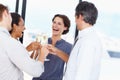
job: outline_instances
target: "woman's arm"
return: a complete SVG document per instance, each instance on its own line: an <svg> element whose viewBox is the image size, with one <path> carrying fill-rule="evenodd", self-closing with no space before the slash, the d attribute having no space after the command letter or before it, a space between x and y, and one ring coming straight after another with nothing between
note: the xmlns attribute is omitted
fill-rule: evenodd
<svg viewBox="0 0 120 80"><path fill-rule="evenodd" d="M50 54L51 54L55 55L59 57L64 61L67 62L69 57L67 54L68 53L66 53L61 50L60 50L57 48L51 45L48 45L48 50L49 48Z"/></svg>

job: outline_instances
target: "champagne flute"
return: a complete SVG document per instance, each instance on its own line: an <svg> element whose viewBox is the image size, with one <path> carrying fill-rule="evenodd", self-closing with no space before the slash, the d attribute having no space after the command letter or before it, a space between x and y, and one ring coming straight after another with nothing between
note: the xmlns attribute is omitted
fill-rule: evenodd
<svg viewBox="0 0 120 80"><path fill-rule="evenodd" d="M42 33L36 36L36 41L41 43L41 45L47 45L48 43L48 37L46 33ZM49 59L45 59L45 61L49 61Z"/></svg>
<svg viewBox="0 0 120 80"><path fill-rule="evenodd" d="M34 50L33 52L34 54L33 55L33 59L38 60L39 55L40 53L40 49L36 50L38 51ZM41 37L38 33L36 36L36 41L40 43L41 41Z"/></svg>

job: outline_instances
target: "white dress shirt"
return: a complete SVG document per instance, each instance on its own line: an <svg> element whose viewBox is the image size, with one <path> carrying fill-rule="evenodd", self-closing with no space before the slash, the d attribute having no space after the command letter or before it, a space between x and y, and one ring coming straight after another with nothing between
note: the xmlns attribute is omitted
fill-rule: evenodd
<svg viewBox="0 0 120 80"><path fill-rule="evenodd" d="M0 27L0 80L23 80L23 75L22 71L24 71L32 76L37 77L39 77L44 70L44 66L43 65L40 61L36 61L30 58L29 54L24 46L18 41L11 37L8 31L4 28Z"/></svg>
<svg viewBox="0 0 120 80"><path fill-rule="evenodd" d="M103 56L101 56L103 51L102 46L102 44L93 27L89 27L91 28L87 28L81 31L79 31L78 40L75 45L72 51L68 61L67 68L64 78L64 80L98 80L100 69L101 57Z"/></svg>

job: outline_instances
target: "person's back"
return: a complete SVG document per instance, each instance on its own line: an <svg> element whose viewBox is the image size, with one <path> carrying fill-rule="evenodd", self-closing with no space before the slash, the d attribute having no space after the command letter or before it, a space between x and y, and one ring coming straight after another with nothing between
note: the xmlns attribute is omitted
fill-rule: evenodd
<svg viewBox="0 0 120 80"><path fill-rule="evenodd" d="M7 36L10 34L6 35L8 34L5 35L3 31L3 33L0 32L0 38L1 36L0 43L0 47L1 45L0 52L0 66L1 64L0 69L0 76L1 80L9 80L7 79L12 80L18 80L18 79L18 76L16 75L21 74L21 76L19 76L20 79L21 77L21 80L23 80L23 76L22 78L23 74L24 73L20 72L22 71L15 67L18 65L15 65L12 61L8 56L12 56L17 57L15 56L11 54L12 55L8 54L7 55L7 51L11 50L9 49L14 50L10 48L14 48L10 46L15 44L11 44L13 43L12 37L11 40L9 37L11 36ZM7 47L8 50L6 50ZM13 52L14 54L14 51ZM12 76L9 76L10 75Z"/></svg>
<svg viewBox="0 0 120 80"><path fill-rule="evenodd" d="M79 74L77 74L78 76L77 75L76 80L79 80L83 78L83 79L88 80L97 80L99 76L100 70L101 58L103 51L102 44L94 28L95 27L91 27L91 28L84 29L84 30L80 32L79 33L80 37L81 37L78 41L78 43L77 43L75 47L77 46L78 48L79 46L79 53L77 54L78 58L76 62L73 63L78 64L80 65L77 67L81 67L81 69L78 69ZM83 35L82 34L83 31ZM87 78L84 78L85 77Z"/></svg>
<svg viewBox="0 0 120 80"><path fill-rule="evenodd" d="M75 19L77 27L77 28L79 31L78 39L71 52L70 58L69 58L66 71L64 78L64 80L98 80L100 71L101 57L101 56L103 52L102 44L97 34L96 33L95 29L93 25L95 24L97 19L98 13L97 9L93 3L85 1L82 1L84 2L80 2L76 7L75 12Z"/></svg>
<svg viewBox="0 0 120 80"><path fill-rule="evenodd" d="M41 70L39 67L41 67L41 65L44 65L41 62L35 61L30 58L28 53L24 46L21 43L15 39L10 37L10 34L6 31L8 30L2 29L2 32L0 27L0 38L1 36L0 43L1 48L0 53L0 65L1 63L0 70L0 78L3 80L19 80L17 79L24 80L22 79L23 77L22 70L23 70L29 74L33 76L39 76L43 71L42 67Z"/></svg>
<svg viewBox="0 0 120 80"><path fill-rule="evenodd" d="M36 61L30 58L29 54L25 47L17 40L11 37L8 31L11 30L11 20L12 22L11 16L9 12L7 7L1 4L0 5L0 79L3 80L23 80L23 75L22 71L24 71L28 73L30 75L36 77L40 76L44 70L44 68L43 64L45 59L45 54L47 57L48 51L49 50L46 50L46 47L42 47L40 51L41 53L38 58L38 61ZM45 51L43 51L44 49Z"/></svg>

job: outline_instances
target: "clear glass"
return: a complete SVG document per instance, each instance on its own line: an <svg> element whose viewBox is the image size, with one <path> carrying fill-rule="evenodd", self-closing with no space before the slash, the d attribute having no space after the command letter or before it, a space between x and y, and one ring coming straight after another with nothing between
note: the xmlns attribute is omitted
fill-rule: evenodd
<svg viewBox="0 0 120 80"><path fill-rule="evenodd" d="M38 34L36 38L36 41L41 43L41 45L45 45L48 44L48 35L45 33L40 33L42 34Z"/></svg>
<svg viewBox="0 0 120 80"><path fill-rule="evenodd" d="M48 35L45 33L40 33L42 34L37 34L36 39L37 42L41 42L39 43L43 46L48 44ZM45 61L50 61L50 60L46 58ZM37 51L39 52L41 51ZM41 53L37 53L39 54Z"/></svg>

